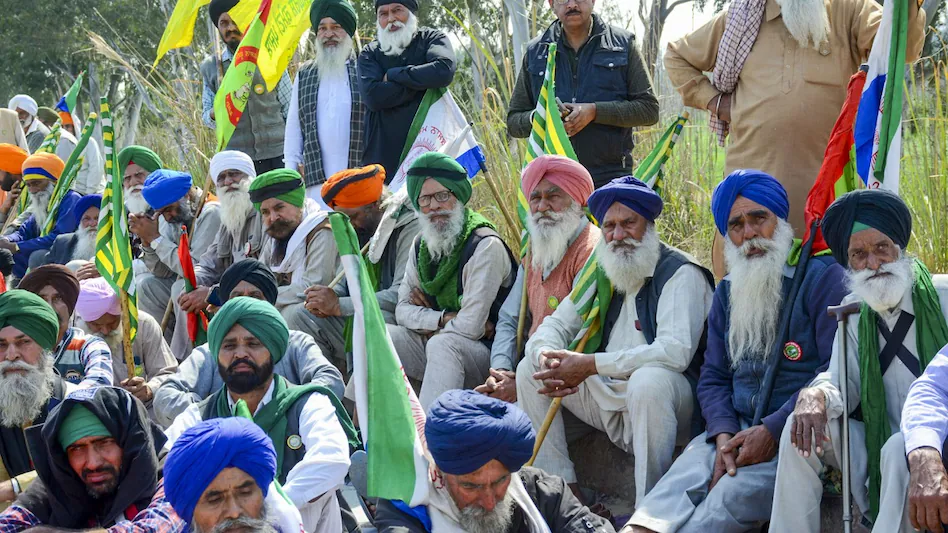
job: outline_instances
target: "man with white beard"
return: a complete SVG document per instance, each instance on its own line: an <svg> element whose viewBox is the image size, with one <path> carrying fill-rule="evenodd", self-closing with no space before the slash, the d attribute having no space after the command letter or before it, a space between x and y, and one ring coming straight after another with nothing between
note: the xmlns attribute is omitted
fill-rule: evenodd
<svg viewBox="0 0 948 533"><path fill-rule="evenodd" d="M363 132L365 110L359 90L353 42L357 21L355 10L348 0L315 0L310 7L310 20L315 32L316 58L302 65L293 84L284 142L284 162L287 168L299 171L303 175L308 197L325 207L320 191L324 181L338 172L360 166L364 149Z"/></svg>
<svg viewBox="0 0 948 533"><path fill-rule="evenodd" d="M98 222L98 218L102 196L95 194L81 197L76 203L72 213L76 218L78 225L75 232L59 235L53 243L48 252L43 256L34 255L31 259L30 267L34 268L46 264L58 264L79 267L93 260L95 253Z"/></svg>
<svg viewBox="0 0 948 533"><path fill-rule="evenodd" d="M601 231L587 219L583 209L594 187L591 175L584 166L566 157L555 155L542 155L531 162L523 169L521 187L529 203L530 215L527 219L527 228L530 238L529 252L519 266L516 280L499 313L493 345L491 349L491 375L477 391L508 402L516 402L517 394L515 369L522 347L516 343L522 297L525 289L527 301L523 340L528 339L538 328L544 319L553 313L561 301L567 298L579 273L601 237Z"/></svg>
<svg viewBox="0 0 948 533"><path fill-rule="evenodd" d="M387 325L388 330L407 376L421 385L419 400L425 408L446 390L476 387L484 383L489 375L491 343L499 311L515 280L516 264L511 253L490 222L475 211L466 207L473 193L465 168L446 154L429 152L417 157L408 171L405 185L409 200L417 213L421 231L410 251L395 310L396 325Z"/></svg>
<svg viewBox="0 0 948 533"><path fill-rule="evenodd" d="M602 236L594 252L601 275L598 282L574 286L573 292L545 319L527 343L524 358L517 367L518 401L539 428L554 398L561 397L563 407L594 428L607 434L612 442L635 457L634 483L638 503L672 464L674 447L692 436L693 414L696 410L693 390L705 342L705 320L711 303L713 280L709 272L682 252L660 242L654 223L664 207L661 198L645 184L631 176L615 179L589 196L590 211L601 224ZM564 478L578 495L578 480L568 452L562 413L558 413L535 462L537 467ZM593 291L600 301L601 335L580 342L585 319L581 310L583 301Z"/></svg>
<svg viewBox="0 0 948 533"><path fill-rule="evenodd" d="M736 533L759 529L770 517L777 466L777 444L800 389L828 365L837 323L825 312L828 306L837 305L845 295L844 271L831 257L811 256L803 272L792 262L793 232L787 220L789 205L785 189L774 177L757 170L735 170L714 189L711 208L717 229L725 236L729 275L716 288L708 320L707 347L697 386L697 397L707 430L693 440L644 500L636 501L637 510L621 533L702 531L720 533ZM778 350L775 384L768 398L760 398L771 354ZM795 276L803 276L795 300L786 301ZM788 337L784 338L777 325L786 312L789 316ZM760 424L752 425L758 403L765 401Z"/></svg>
<svg viewBox="0 0 948 533"><path fill-rule="evenodd" d="M823 488L819 475L826 463L840 469L839 439L843 401L839 388L839 357L847 357L849 412L861 411L860 421L850 417L850 469L854 500L866 517L875 517L873 531L910 533L914 529L906 514L909 482L905 441L899 430L902 419L902 408L910 388L944 344L948 344L948 282L941 276L934 279L922 262L905 254L912 227L911 214L901 197L883 190L859 190L840 197L827 210L821 226L825 238L840 265L848 266L847 275L851 292L842 303L861 302L860 313L849 316L845 331L849 338L846 355L835 344L830 367L801 392L782 435L770 532L818 532L820 525L820 504Z"/></svg>
<svg viewBox="0 0 948 533"><path fill-rule="evenodd" d="M455 71L455 55L448 37L441 31L429 28L419 28L416 14L418 7L418 0L375 0L377 20L377 39L365 46L358 59L358 69L362 99L368 110L365 134L365 150L362 165L381 164L387 173L387 185L397 173L408 134L415 115L428 89L445 88L452 82Z"/></svg>
<svg viewBox="0 0 948 533"><path fill-rule="evenodd" d="M21 126L26 137L30 153L32 153L36 151L50 131L37 117L39 109L37 102L30 96L23 94L17 94L9 102L7 107L12 110L16 111Z"/></svg>

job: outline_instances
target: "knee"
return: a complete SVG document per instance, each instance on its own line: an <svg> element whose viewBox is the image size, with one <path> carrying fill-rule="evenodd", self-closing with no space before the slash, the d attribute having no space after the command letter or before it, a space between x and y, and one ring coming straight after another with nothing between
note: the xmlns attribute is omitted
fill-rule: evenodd
<svg viewBox="0 0 948 533"><path fill-rule="evenodd" d="M907 466L905 450L905 443L901 432L897 432L890 437L883 446L881 453L881 464L884 471L888 467L897 467L900 465L907 470Z"/></svg>
<svg viewBox="0 0 948 533"><path fill-rule="evenodd" d="M462 340L459 336L448 333L441 333L433 336L429 339L425 347L427 359L429 363L441 361L447 359L460 360L464 356L463 351Z"/></svg>
<svg viewBox="0 0 948 533"><path fill-rule="evenodd" d="M175 305L177 309L177 299L182 293L184 289L184 281L185 280L181 279L176 281L172 284L172 289L171 291L172 297L176 303Z"/></svg>
<svg viewBox="0 0 948 533"><path fill-rule="evenodd" d="M671 401L680 389L679 385L689 387L686 378L681 374L664 368L652 367L643 367L633 372L629 377L627 389L628 401L641 407L658 404L666 400Z"/></svg>
<svg viewBox="0 0 948 533"><path fill-rule="evenodd" d="M517 364L517 368L515 369L518 385L522 380L525 384L528 380L533 380L533 374L539 370L536 361L532 357L526 356Z"/></svg>
<svg viewBox="0 0 948 533"><path fill-rule="evenodd" d="M793 423L795 419L795 415L792 412L788 417L780 436L779 447L779 455L782 459L785 454L795 452L792 441L792 431Z"/></svg>

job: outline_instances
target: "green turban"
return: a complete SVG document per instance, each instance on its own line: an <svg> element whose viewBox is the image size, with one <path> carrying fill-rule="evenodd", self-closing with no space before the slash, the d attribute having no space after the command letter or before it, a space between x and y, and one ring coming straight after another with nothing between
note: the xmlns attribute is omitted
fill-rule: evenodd
<svg viewBox="0 0 948 533"><path fill-rule="evenodd" d="M412 164L407 172L406 184L408 196L416 210L420 209L417 202L424 183L428 178L434 179L452 192L462 204L466 205L472 195L472 187L466 171L456 160L445 154L438 152L428 152L418 157Z"/></svg>
<svg viewBox="0 0 948 533"><path fill-rule="evenodd" d="M60 117L56 111L48 107L39 107L37 114L37 116L42 122L46 122L55 123Z"/></svg>
<svg viewBox="0 0 948 533"><path fill-rule="evenodd" d="M310 13L310 18L312 26L314 32L316 32L320 22L324 18L329 17L336 21L347 33L351 38L356 31L357 21L357 15L352 5L346 0L314 0L311 6Z"/></svg>
<svg viewBox="0 0 948 533"><path fill-rule="evenodd" d="M49 304L36 294L22 289L15 289L4 293L0 294L0 328L11 326L21 331L32 339L45 350L52 350L58 344L59 336L59 323L58 316Z"/></svg>
<svg viewBox="0 0 948 533"><path fill-rule="evenodd" d="M289 169L278 169L267 172L256 177L252 182L249 188L249 195L255 209L259 210L262 202L271 198L277 198L302 209L306 196L306 190L301 176L297 171Z"/></svg>
<svg viewBox="0 0 948 533"><path fill-rule="evenodd" d="M129 164L133 163L150 172L163 168L163 164L159 156L153 151L145 147L137 145L132 145L121 150L118 155L119 172L122 174Z"/></svg>
<svg viewBox="0 0 948 533"><path fill-rule="evenodd" d="M75 405L63 421L60 426L58 434L58 440L60 445L64 451L71 445L81 439L88 437L111 437L112 435L98 417L85 407L81 405Z"/></svg>
<svg viewBox="0 0 948 533"><path fill-rule="evenodd" d="M237 323L244 327L268 349L274 364L278 363L283 357L287 349L289 332L286 322L276 308L268 302L247 297L237 297L227 301L218 311L209 323L207 336L209 349L216 360L224 338Z"/></svg>

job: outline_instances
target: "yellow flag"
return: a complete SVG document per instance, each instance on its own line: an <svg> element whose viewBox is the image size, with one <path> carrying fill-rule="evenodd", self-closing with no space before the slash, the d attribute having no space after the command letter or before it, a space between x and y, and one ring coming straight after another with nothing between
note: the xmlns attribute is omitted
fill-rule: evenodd
<svg viewBox="0 0 948 533"><path fill-rule="evenodd" d="M246 33L249 27L260 8L262 0L241 0L232 8L227 12L242 33Z"/></svg>
<svg viewBox="0 0 948 533"><path fill-rule="evenodd" d="M153 67L157 65L161 58L171 50L188 46L192 43L193 32L199 8L210 3L210 0L179 0L175 7L159 43L156 58Z"/></svg>
<svg viewBox="0 0 948 533"><path fill-rule="evenodd" d="M262 40L262 44L257 64L268 90L272 91L286 70L303 34L311 25L309 18L309 11L311 0L273 0L270 15Z"/></svg>

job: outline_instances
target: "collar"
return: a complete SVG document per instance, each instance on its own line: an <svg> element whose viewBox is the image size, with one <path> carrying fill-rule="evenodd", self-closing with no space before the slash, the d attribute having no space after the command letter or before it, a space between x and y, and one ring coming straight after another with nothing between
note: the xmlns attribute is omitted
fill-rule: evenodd
<svg viewBox="0 0 948 533"><path fill-rule="evenodd" d="M274 374L269 387L267 391L259 403L253 415L256 415L260 410L263 407L273 399L273 393L275 385L275 381L276 375ZM233 411L236 403L228 390L226 396L230 410Z"/></svg>
<svg viewBox="0 0 948 533"><path fill-rule="evenodd" d="M226 61L233 59L234 54L230 50L226 45L225 45L222 50L221 58L221 62Z"/></svg>
<svg viewBox="0 0 948 533"><path fill-rule="evenodd" d="M765 8L764 19L767 22L771 21L775 19L781 15L781 8L777 1L778 0L766 0L766 4Z"/></svg>
<svg viewBox="0 0 948 533"><path fill-rule="evenodd" d="M589 34L583 46L588 45L593 38L601 35L605 32L606 26L598 15L593 13L591 17L591 27L589 30ZM563 31L562 24L558 19L551 24L552 39L558 43L568 47L568 45L565 40L565 36Z"/></svg>

